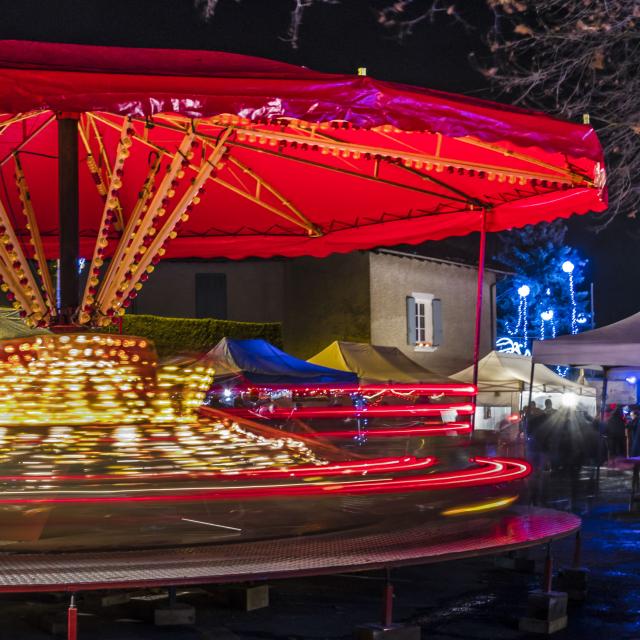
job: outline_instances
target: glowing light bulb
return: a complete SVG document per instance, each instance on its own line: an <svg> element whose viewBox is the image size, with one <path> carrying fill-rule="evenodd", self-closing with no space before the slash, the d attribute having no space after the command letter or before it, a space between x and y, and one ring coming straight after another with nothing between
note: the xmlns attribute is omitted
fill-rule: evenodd
<svg viewBox="0 0 640 640"><path fill-rule="evenodd" d="M524 284L518 288L518 294L522 297L526 297L528 296L530 292L530 288L528 285Z"/></svg>
<svg viewBox="0 0 640 640"><path fill-rule="evenodd" d="M567 260L562 265L562 269L564 272L569 274L573 272L574 268L574 264L571 261Z"/></svg>
<svg viewBox="0 0 640 640"><path fill-rule="evenodd" d="M540 313L542 320L547 321L553 320L554 314L553 310L549 309Z"/></svg>

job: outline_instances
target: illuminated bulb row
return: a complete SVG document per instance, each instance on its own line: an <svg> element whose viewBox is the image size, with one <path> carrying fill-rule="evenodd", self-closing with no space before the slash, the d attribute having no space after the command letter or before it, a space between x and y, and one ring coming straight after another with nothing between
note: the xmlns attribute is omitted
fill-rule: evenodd
<svg viewBox="0 0 640 640"><path fill-rule="evenodd" d="M543 186L557 188L564 185L570 185L570 182L561 180L541 180L525 173L484 169L446 159L429 158L426 154L402 152L398 150L385 148L376 149L343 141L338 142L319 138L310 138L281 131L257 130L245 128L236 130L236 139L240 142L280 148L288 147L292 149L319 152L323 155L330 155L334 157L349 158L356 160L362 159L370 161L385 161L407 167L440 173L445 172L512 184L525 185L528 181ZM330 129L330 123L321 123L316 129L323 130L323 124Z"/></svg>
<svg viewBox="0 0 640 640"><path fill-rule="evenodd" d="M192 135L186 137L173 161L168 165L166 174L158 190L150 189L149 197L142 208L141 215L129 237L122 240L128 242L124 252L123 265L118 282L112 295L106 295L101 308L104 315L98 322L103 326L110 324L112 316L122 316L130 305L166 251L164 244L156 251L150 263L140 269L140 263L153 244L155 237L165 224L164 218L189 165L199 143ZM188 220L188 213L184 213L182 221ZM175 228L171 231L175 234Z"/></svg>
<svg viewBox="0 0 640 640"><path fill-rule="evenodd" d="M56 310L52 284L45 256L41 244L32 202L29 190L19 161L16 155L15 162L15 181L19 198L22 206L22 212L27 221L25 226L29 233L29 243L33 249L37 264L37 274L39 279L41 294L49 316L56 316ZM41 319L41 327L45 324L44 319ZM34 321L38 322L34 316Z"/></svg>
<svg viewBox="0 0 640 640"><path fill-rule="evenodd" d="M44 317L47 310L38 288L7 213L0 200L0 273L2 277L0 281L0 289L5 292L12 305L29 326L34 326L44 323Z"/></svg>
<svg viewBox="0 0 640 640"><path fill-rule="evenodd" d="M82 303L78 318L79 324L87 324L91 319L95 311L96 296L98 292L100 270L104 262L104 257L109 240L109 235L113 226L117 219L117 209L119 205L118 195L123 185L123 180L125 159L129 157L135 131L129 122L125 119L116 153L116 158L107 194L95 247L89 271Z"/></svg>

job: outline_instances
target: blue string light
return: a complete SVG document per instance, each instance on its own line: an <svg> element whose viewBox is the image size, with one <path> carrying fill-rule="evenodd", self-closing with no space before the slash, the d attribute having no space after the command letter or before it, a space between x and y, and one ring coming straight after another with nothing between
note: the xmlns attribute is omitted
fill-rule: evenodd
<svg viewBox="0 0 640 640"><path fill-rule="evenodd" d="M573 263L567 259L562 265L562 270L569 275L569 288L571 307L571 334L576 335L579 330L577 319L577 312L575 294L573 273L575 268Z"/></svg>

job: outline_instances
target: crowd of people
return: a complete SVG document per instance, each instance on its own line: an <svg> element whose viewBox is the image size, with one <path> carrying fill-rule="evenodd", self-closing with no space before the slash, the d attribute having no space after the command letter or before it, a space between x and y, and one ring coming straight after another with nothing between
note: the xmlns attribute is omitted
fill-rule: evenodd
<svg viewBox="0 0 640 640"><path fill-rule="evenodd" d="M603 424L583 411L570 408L554 408L551 399L546 399L542 409L533 400L526 411L526 430L528 454L533 464L539 468L564 469L578 469L586 464L600 464L622 458L640 457L640 409L619 405L615 406Z"/></svg>
<svg viewBox="0 0 640 640"><path fill-rule="evenodd" d="M556 409L550 399L545 399L544 408L537 407L536 401L532 401L526 413L526 428L528 456L536 468L549 468L556 470L578 471L583 465L596 464L603 453L598 441L599 433L598 422L584 411L567 407Z"/></svg>
<svg viewBox="0 0 640 640"><path fill-rule="evenodd" d="M610 458L631 457L640 457L640 411L637 407L630 409L627 406L617 405L606 422L605 433Z"/></svg>

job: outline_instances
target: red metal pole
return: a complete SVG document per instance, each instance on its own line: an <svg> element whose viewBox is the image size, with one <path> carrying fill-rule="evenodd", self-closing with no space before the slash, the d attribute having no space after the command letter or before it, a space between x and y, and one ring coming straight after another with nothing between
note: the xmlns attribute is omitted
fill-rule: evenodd
<svg viewBox="0 0 640 640"><path fill-rule="evenodd" d="M390 578L390 572L388 568L386 570L386 580L384 588L383 599L382 624L383 628L388 628L392 626L393 610L393 602L394 590Z"/></svg>
<svg viewBox="0 0 640 640"><path fill-rule="evenodd" d="M482 211L482 220L480 236L477 285L476 298L476 306L475 329L474 339L473 380L474 386L478 384L478 367L480 352L482 309L484 279L486 244L486 212ZM476 399L474 396L474 413L472 417L472 431L475 426L475 411Z"/></svg>
<svg viewBox="0 0 640 640"><path fill-rule="evenodd" d="M77 609L75 605L75 595L72 594L70 604L68 610L68 640L77 640Z"/></svg>

